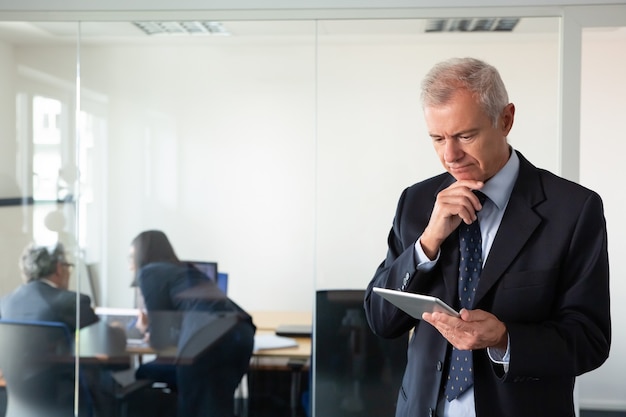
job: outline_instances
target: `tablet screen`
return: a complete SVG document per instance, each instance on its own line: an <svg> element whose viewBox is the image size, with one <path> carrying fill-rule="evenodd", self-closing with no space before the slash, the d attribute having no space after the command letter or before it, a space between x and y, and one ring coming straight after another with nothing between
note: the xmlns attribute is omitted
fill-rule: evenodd
<svg viewBox="0 0 626 417"><path fill-rule="evenodd" d="M459 318L459 313L451 307L436 297L387 289L374 286L373 291L392 303L416 319L421 319L424 312L442 312Z"/></svg>

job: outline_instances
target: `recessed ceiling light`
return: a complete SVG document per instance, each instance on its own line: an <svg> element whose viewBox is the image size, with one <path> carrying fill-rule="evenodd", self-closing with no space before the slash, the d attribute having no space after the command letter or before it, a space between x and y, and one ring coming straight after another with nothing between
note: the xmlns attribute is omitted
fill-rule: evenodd
<svg viewBox="0 0 626 417"><path fill-rule="evenodd" d="M221 22L213 21L183 21L179 22L173 21L137 21L132 23L148 35L208 35L229 36L230 34Z"/></svg>
<svg viewBox="0 0 626 417"><path fill-rule="evenodd" d="M518 18L466 18L462 19L432 19L428 20L425 26L425 32L429 33L438 32L492 32L496 31L500 32L505 31L512 32L520 19Z"/></svg>

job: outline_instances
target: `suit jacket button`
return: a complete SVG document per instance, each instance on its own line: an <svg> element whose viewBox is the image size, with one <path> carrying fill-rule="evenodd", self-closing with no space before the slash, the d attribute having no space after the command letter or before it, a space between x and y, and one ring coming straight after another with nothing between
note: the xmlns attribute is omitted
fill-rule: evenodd
<svg viewBox="0 0 626 417"><path fill-rule="evenodd" d="M430 408L429 407L429 411L428 416L430 417L434 417L435 415L434 409Z"/></svg>
<svg viewBox="0 0 626 417"><path fill-rule="evenodd" d="M442 362L440 361L438 361L436 366L437 370L437 371L441 372L443 367Z"/></svg>

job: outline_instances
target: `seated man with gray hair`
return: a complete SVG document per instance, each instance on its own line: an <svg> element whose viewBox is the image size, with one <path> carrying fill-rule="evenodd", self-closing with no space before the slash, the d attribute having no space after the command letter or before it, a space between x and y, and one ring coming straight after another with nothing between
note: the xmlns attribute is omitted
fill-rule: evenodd
<svg viewBox="0 0 626 417"><path fill-rule="evenodd" d="M72 336L77 329L87 328L82 338L97 339L99 334L106 334L103 351L125 351L126 339L123 329L111 327L100 321L91 305L91 300L89 296L77 293L68 289L72 264L68 259L63 245L59 243L51 247L35 245L31 243L24 249L19 263L25 283L0 300L0 319L28 321L60 322L66 324ZM118 385L109 370L119 370L119 366L115 367L94 365L81 369L81 376L87 382L92 399L96 417L106 417L114 415L115 391ZM77 304L80 314L78 323L76 318ZM97 344L101 340L88 340ZM125 366L129 367L130 362Z"/></svg>
<svg viewBox="0 0 626 417"><path fill-rule="evenodd" d="M25 283L3 299L0 304L0 317L5 319L26 320L52 321L65 323L71 332L97 322L98 318L91 306L91 301L89 296L80 293L80 325L77 326L76 319L77 294L73 291L68 290L72 263L68 262L64 247L60 242L53 247L39 246L32 244L28 245L23 252L20 261L20 267Z"/></svg>

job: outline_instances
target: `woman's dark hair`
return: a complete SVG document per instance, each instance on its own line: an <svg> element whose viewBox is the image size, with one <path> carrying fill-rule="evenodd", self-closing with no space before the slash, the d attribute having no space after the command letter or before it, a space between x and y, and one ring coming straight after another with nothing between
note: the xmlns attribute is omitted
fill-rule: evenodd
<svg viewBox="0 0 626 417"><path fill-rule="evenodd" d="M134 249L134 257L133 262L137 270L148 264L156 262L167 262L177 264L181 264L168 238L162 231L156 230L149 230L142 232L134 238L131 244Z"/></svg>

